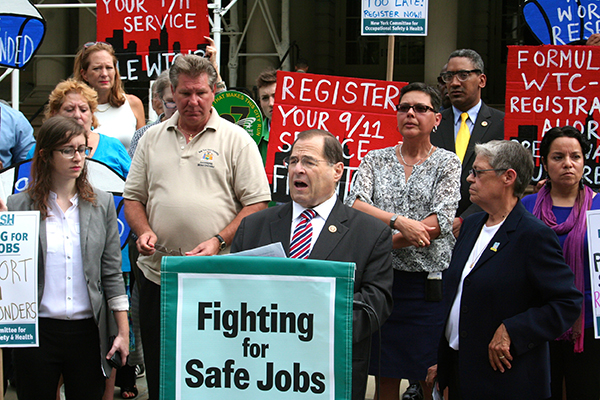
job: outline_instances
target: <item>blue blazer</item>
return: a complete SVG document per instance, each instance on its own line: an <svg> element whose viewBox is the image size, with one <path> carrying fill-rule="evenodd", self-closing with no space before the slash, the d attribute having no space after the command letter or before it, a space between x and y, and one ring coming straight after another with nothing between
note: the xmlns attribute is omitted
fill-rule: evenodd
<svg viewBox="0 0 600 400"><path fill-rule="evenodd" d="M581 312L582 294L575 288L573 273L564 261L561 248L554 232L525 209L519 201L497 232L464 282L460 307L459 338L459 376L462 399L534 400L548 398L550 394L550 367L548 341L555 339L571 327ZM453 252L451 263L444 276L445 286L444 302L448 313L456 295L463 269L484 224L489 216L485 213L477 213L465 219ZM488 346L496 330L504 322L511 340L512 369L501 372L493 370L488 360ZM438 379L442 389L447 386L451 369L449 345L443 333L440 343L438 358Z"/></svg>

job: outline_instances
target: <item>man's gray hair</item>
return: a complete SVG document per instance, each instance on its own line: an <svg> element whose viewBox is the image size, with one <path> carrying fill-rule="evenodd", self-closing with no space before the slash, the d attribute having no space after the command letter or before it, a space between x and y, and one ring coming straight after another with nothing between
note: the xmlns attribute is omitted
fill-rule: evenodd
<svg viewBox="0 0 600 400"><path fill-rule="evenodd" d="M514 141L500 140L494 140L489 142L475 145L475 154L486 159L492 168L504 170L513 169L516 173L517 177L514 186L514 195L520 198L531 181L534 168L533 158L531 152L527 150L519 143ZM501 174L505 171L496 171L497 175Z"/></svg>
<svg viewBox="0 0 600 400"><path fill-rule="evenodd" d="M189 54L185 55L180 55L175 58L174 61L169 70L169 78L174 89L178 86L179 75L183 74L195 78L205 73L208 77L208 83L212 91L217 81L217 74L215 69L209 60L193 54Z"/></svg>
<svg viewBox="0 0 600 400"><path fill-rule="evenodd" d="M484 63L480 55L475 51L471 49L460 49L452 52L447 60L458 57L463 57L469 59L473 64L475 69L479 69L484 74Z"/></svg>
<svg viewBox="0 0 600 400"><path fill-rule="evenodd" d="M169 79L169 70L167 69L161 73L155 81L152 88L153 94L153 95L156 94L162 100L163 98L165 89L169 87L171 83Z"/></svg>

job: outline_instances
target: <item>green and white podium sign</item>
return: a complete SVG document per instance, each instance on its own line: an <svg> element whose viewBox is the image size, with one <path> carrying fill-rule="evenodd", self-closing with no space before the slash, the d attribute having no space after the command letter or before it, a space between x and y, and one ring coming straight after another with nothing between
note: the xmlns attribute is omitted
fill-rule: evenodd
<svg viewBox="0 0 600 400"><path fill-rule="evenodd" d="M334 400L351 398L352 341L352 312L354 263L258 257L215 256L211 257L164 257L162 263L161 286L161 399L178 399L245 400L323 399Z"/></svg>

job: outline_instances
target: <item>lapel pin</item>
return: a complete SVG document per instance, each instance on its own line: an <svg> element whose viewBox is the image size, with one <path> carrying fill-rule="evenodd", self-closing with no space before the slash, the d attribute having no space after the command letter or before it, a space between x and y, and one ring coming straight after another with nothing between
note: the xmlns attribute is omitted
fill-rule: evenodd
<svg viewBox="0 0 600 400"><path fill-rule="evenodd" d="M490 250L495 251L493 252L497 252L498 248L500 244L499 242L495 242L491 248Z"/></svg>
<svg viewBox="0 0 600 400"><path fill-rule="evenodd" d="M330 225L328 228L328 229L331 233L335 233L337 231L337 227L334 225Z"/></svg>
<svg viewBox="0 0 600 400"><path fill-rule="evenodd" d="M485 127L488 125L488 122L486 121L482 121L481 124L484 128Z"/></svg>

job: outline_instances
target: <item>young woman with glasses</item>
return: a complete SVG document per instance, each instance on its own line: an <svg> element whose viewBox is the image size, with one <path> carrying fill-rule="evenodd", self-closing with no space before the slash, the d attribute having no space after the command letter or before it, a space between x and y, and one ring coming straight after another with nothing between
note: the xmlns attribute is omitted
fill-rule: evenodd
<svg viewBox="0 0 600 400"><path fill-rule="evenodd" d="M40 211L38 282L39 347L14 349L15 370L19 378L18 397L23 400L55 399L60 376L64 377L66 399L102 399L105 383L112 370L107 360L119 350L123 365L129 352L128 302L121 272L121 253L116 213L112 195L93 188L87 180L86 156L89 152L86 129L72 118L56 116L45 121L38 134L28 190L9 197L6 206L0 201L0 211ZM113 318L119 328L111 347L109 344L109 327Z"/></svg>

